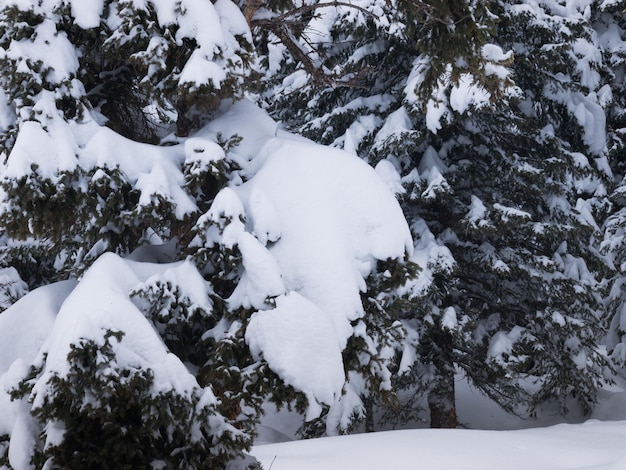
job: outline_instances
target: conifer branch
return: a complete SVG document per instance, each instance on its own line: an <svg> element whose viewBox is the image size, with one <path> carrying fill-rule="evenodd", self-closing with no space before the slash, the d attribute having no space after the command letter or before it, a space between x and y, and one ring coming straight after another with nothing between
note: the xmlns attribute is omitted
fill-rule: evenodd
<svg viewBox="0 0 626 470"><path fill-rule="evenodd" d="M253 0L244 7L244 14L251 27L257 27L272 32L286 48L289 52L302 66L316 84L334 87L345 87L358 88L360 80L370 69L366 67L356 73L343 76L326 73L322 65L317 63L311 55L312 50L307 50L293 32L296 27L304 26L307 22L291 18L323 8L344 6L355 9L368 16L375 17L373 13L362 7L347 2L337 1L327 2L310 5L303 5L271 18L253 19L254 14L262 4L259 0Z"/></svg>
<svg viewBox="0 0 626 470"><path fill-rule="evenodd" d="M471 18L471 15L469 14L463 16L457 20L452 20L450 17L444 18L438 16L434 13L435 9L433 6L428 4L421 0L406 0L408 4L421 12L426 18L425 23L439 23L448 26L448 27L457 25L462 22L466 20Z"/></svg>
<svg viewBox="0 0 626 470"><path fill-rule="evenodd" d="M312 12L318 9L332 7L337 7L342 6L357 10L366 15L372 17L376 17L376 15L370 11L357 5L347 2L338 1L326 2L309 5L303 5L276 16L269 19L253 19L254 15L263 4L263 0L251 0L244 6L244 15L250 27L257 26L262 27L268 23L278 22L282 22L291 17Z"/></svg>

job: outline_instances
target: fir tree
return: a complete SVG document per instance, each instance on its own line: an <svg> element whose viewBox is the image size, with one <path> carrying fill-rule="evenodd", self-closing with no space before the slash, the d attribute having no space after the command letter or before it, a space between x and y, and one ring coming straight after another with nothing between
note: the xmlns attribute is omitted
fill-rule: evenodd
<svg viewBox="0 0 626 470"><path fill-rule="evenodd" d="M0 3L2 118L2 263L14 266L20 274L12 276L12 297L20 296L19 275L32 286L86 273L103 252L111 251L143 261L177 261L188 240L187 233L237 166L227 159L228 141L197 139L177 146L177 140L207 124L223 101L242 97L251 54L250 35L241 12L230 2L128 1L72 2L49 0L42 2ZM203 372L197 378L203 385L180 396L178 389L162 390L151 369L129 367L116 353L129 331L115 329L79 339L68 354L69 373L51 377L33 377L45 391L31 411L38 422L49 432L33 439L35 466L48 463L59 468L106 467L109 454L118 456L119 467L223 468L250 446L263 393L247 394L242 380L234 379L225 385L218 382L224 375ZM230 339L221 330L210 345L198 340L217 323L210 298L213 289L192 267L205 296L191 305L182 279L159 278L148 284L131 286L135 301L160 331L169 347L195 367L205 366L210 357L233 376L248 356L229 363L215 356ZM102 426L107 429L104 445L95 431ZM44 370L49 365L45 359L38 366ZM157 145L169 135L168 145Z"/></svg>
<svg viewBox="0 0 626 470"><path fill-rule="evenodd" d="M391 286L406 283L417 271L407 258L410 235L398 205L370 169L346 154L334 155L341 165L355 165L349 176L361 175L369 189L347 199L352 209L329 221L342 227L346 248L355 252L341 267L345 272L350 306L338 311L321 311L325 292L305 296L308 286L285 288L271 249L282 244L281 233L257 229L256 220L277 223L256 212L258 201L243 197L264 161L273 159L255 146L276 138L276 123L248 103L231 104L243 95L250 57L250 35L241 13L228 0L211 3L160 1L142 2L104 1L103 5L52 1L12 5L2 9L3 89L6 97L3 184L1 223L6 233L5 261L14 265L31 285L81 275L78 291L100 273L102 283L112 282L110 272L149 271L132 263L186 261L156 269L155 276L114 287L130 312L129 299L153 325L165 345L193 371L199 388L217 396L208 409L199 409L195 392L178 398L175 390L162 396L154 391L161 384L150 367L127 368L119 354L124 342L115 335L134 335L116 323L74 339L68 355L52 362L70 361L70 373L48 374L50 359L41 359L40 373L26 384L40 400L31 408L39 425L52 432L32 439L36 460L63 467L80 465L85 453L72 432L53 433L64 426L91 431L97 421L114 423L125 420L108 409L126 400L130 388L147 404L129 401L130 424L111 425L110 446L123 446L124 427L137 426L137 416L146 413L146 431L133 429L136 446L124 448L119 461L143 467L161 459L169 466L181 466L178 453L193 469L206 457L212 466L223 466L250 446L265 398L307 414L309 425L330 433L347 430L364 415L367 402L391 399L391 361L402 335L394 304L412 293L392 292ZM318 396L288 380L287 373L266 357L255 336L266 315L290 313L303 305L321 318L334 340L335 324L341 333L335 343L333 390ZM259 130L242 129L243 136L222 133L221 128L232 110L255 115ZM186 455L177 447L189 413L204 437ZM364 208L360 197L376 189L382 209ZM103 393L93 405L78 385L82 382ZM332 177L328 185L340 197L326 203L328 212L345 194ZM357 230L337 223L354 215L360 216ZM108 317L89 308L83 314L97 322ZM168 422L177 432L164 436L160 426ZM299 168L292 168L285 181L301 177ZM306 277L308 267L302 261L294 268ZM134 261L123 262L105 252L115 252ZM170 413L164 405L169 398L177 405ZM103 454L96 454L88 464L97 465ZM387 231L387 222L397 228L385 237ZM305 147L306 156L321 149ZM163 447L163 455L155 455L154 447ZM270 271L255 272L257 263ZM61 55L46 54L53 49Z"/></svg>
<svg viewBox="0 0 626 470"><path fill-rule="evenodd" d="M116 358L116 343L123 341L123 332L108 330L102 336L101 341L87 339L72 345L67 358L69 370L64 376L54 374L48 378L44 398L40 392L36 394L37 403L31 413L41 425L45 446L35 452L32 463L39 468L123 468L224 468L243 444L240 432L230 427L216 416L215 399L208 390L196 389L188 397L176 390L157 390L153 372L149 369L137 369L118 365ZM14 397L19 398L31 391L27 385ZM233 439L229 445L229 433Z"/></svg>
<svg viewBox="0 0 626 470"><path fill-rule="evenodd" d="M184 137L207 121L223 99L242 97L250 56L250 36L242 16L228 1L213 5L191 2L147 2L105 1L101 6L52 1L2 6L0 21L3 53L1 86L8 109L2 151L4 157L2 226L9 238L30 241L25 251L45 250L46 254L34 267L27 254L15 248L6 249L7 263L19 266L26 281L39 282L38 270L46 270L42 276L51 281L55 272L80 271L106 249L127 254L144 242L147 232L155 232L165 240L174 238L195 210L193 197L184 209L175 194L144 188L138 174L158 171L146 147L135 147L137 163L129 167L122 156L107 154L102 145L125 145L122 135L136 142L157 142L173 129ZM216 34L204 34L197 20L209 21ZM220 24L220 15L232 15L228 26ZM116 132L108 135L102 123Z"/></svg>
<svg viewBox="0 0 626 470"><path fill-rule="evenodd" d="M609 162L613 175L613 190L610 196L612 205L610 213L603 226L604 232L603 251L607 256L612 272L607 300L610 321L607 348L618 365L620 374L623 374L626 356L624 348L624 315L626 300L624 277L624 232L626 225L626 215L624 194L626 169L624 154L625 149L624 142L626 110L626 98L623 87L619 85L625 73L626 45L623 40L625 27L623 15L620 14L626 5L622 2L604 2L599 9L595 10L593 20L603 47L602 50L603 60L611 66L604 69L610 88L607 117Z"/></svg>
<svg viewBox="0 0 626 470"><path fill-rule="evenodd" d="M270 83L280 83L266 101L276 114L314 139L357 151L374 164L385 158L401 175L405 187L404 208L424 257L422 265L432 276L420 305L406 310L402 319L409 338L416 338L416 361L405 379L428 398L432 426L455 426L454 376L459 367L472 383L510 411L522 413L556 399L564 412L572 395L589 412L610 365L598 351L604 317L600 286L607 267L597 253L600 222L607 208L606 192L610 177L606 157L606 108L610 95L611 64L603 62L597 32L610 29L612 9L595 10L591 5L565 6L552 2L513 4L506 2L402 2L380 5L370 1L364 9L380 8L379 20L371 20L361 9L339 6L330 13L320 10L299 35L316 54L343 70L357 63L364 72L356 86L320 87L313 76L303 83L306 67L279 45L268 49L268 67L281 73L269 73ZM537 384L532 391L521 384L529 379ZM387 17L394 28L381 27Z"/></svg>

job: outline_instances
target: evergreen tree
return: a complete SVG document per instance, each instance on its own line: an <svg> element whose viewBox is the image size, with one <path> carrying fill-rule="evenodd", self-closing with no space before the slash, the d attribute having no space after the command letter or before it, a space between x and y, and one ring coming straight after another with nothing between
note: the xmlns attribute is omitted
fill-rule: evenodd
<svg viewBox="0 0 626 470"><path fill-rule="evenodd" d="M186 255L179 253L188 241L186 234L237 166L227 158L228 142L218 138L189 140L188 145L157 145L163 138L170 144L207 124L223 101L241 98L251 56L251 36L240 10L227 0L215 3L171 0L143 2L117 1L92 2L47 0L42 2L0 2L2 118L2 263L14 266L20 274L12 275L12 297L20 296L19 275L32 287L83 273L108 250L143 261L175 261ZM35 466L48 461L57 468L106 467L110 453L119 455L120 466L191 468L223 468L250 446L263 392L251 393L233 373L250 356L241 352L234 362L223 361L219 354L232 341L221 329L209 346L205 340L188 345L187 340L197 340L217 323L210 300L212 288L194 269L188 269L204 299L200 302L183 288L189 280L161 278L129 289L147 317L159 328L167 345L193 367L205 366L211 356L215 372L198 375L201 385L180 395L178 389L164 390L150 367L128 366L117 353L129 332L115 324L110 332L78 338L65 359L70 365L68 374L32 377L45 391L30 412L46 431L33 439ZM101 425L107 429L106 442L94 453L95 431ZM41 371L50 366L47 359L37 364ZM246 348L241 335L237 345Z"/></svg>
<svg viewBox="0 0 626 470"><path fill-rule="evenodd" d="M365 415L367 402L391 399L391 359L402 335L394 305L412 292L397 293L391 288L413 278L417 269L408 259L410 234L396 201L368 167L344 153L318 156L345 178L363 178L363 188L353 183L351 191L326 174L327 186L338 196L321 205L305 192L303 202L329 211L327 231L337 231L350 255L339 263L326 255L327 264L342 272L346 293L310 292L328 272L309 273L305 258L279 273L273 249L297 239L257 224L281 222L262 212L268 186L253 181L274 155L261 152L262 142L276 140L276 123L248 103L231 104L242 97L251 59L250 35L242 13L230 2L155 1L145 2L108 1L91 3L52 1L1 4L2 83L5 99L2 184L3 257L33 286L67 277L82 276L77 292L99 275L103 283L111 282L111 272L137 274L114 289L130 312L129 298L154 327L169 350L193 370L197 384L180 395L176 387L163 391L155 367L125 363L124 340L137 333L117 323L56 343L55 360L43 356L15 396L22 404L34 397L30 411L43 433L24 446L34 448L33 463L60 467L97 466L109 450L119 452L119 465L203 468L221 468L250 446L265 398L307 414L308 427L331 433L346 430ZM328 389L317 393L310 380L291 380L294 371L275 361L261 337L268 319L281 317L288 322L295 318L322 323L320 338L333 346L334 377ZM228 113L250 114L256 127L234 136ZM101 452L93 452L93 439L78 442L81 433L91 437L96 426L106 426L108 440ZM137 267L105 253L112 251L136 261L166 262L186 260L170 267ZM81 316L97 323L115 314L87 307ZM287 184L301 176L297 166L275 178ZM311 171L320 167L309 157L321 150L308 144L303 150ZM294 217L296 234L308 234L305 223ZM278 202L300 195L293 187ZM69 364L69 369L53 373L58 362ZM338 215L332 209L344 198L348 198ZM328 236L328 247L332 254L336 240ZM299 287L298 275L309 280ZM207 405L206 394L216 395Z"/></svg>
<svg viewBox="0 0 626 470"><path fill-rule="evenodd" d="M196 264L214 279L216 309L222 316L215 330L228 331L236 351L247 351L236 344L245 338L254 358L260 360L263 383L272 386L269 399L279 406L293 406L307 417L300 433L307 436L347 432L366 417L368 400L392 400L390 363L402 335L395 306L411 295L410 291L399 293L393 288L409 283L416 275L416 266L405 258L405 243L409 233L396 202L369 168L345 153L327 150L328 155L318 155L319 146L274 138L275 153L257 157L266 160L267 167L241 185L228 187L219 192L208 212L199 219L192 232L196 234L190 245ZM321 370L306 352L311 347L322 348L321 344L330 349L315 352L328 370ZM233 357L226 347L219 352L226 355L218 369L231 363ZM376 233L390 231L386 224L396 228L385 237ZM324 188L323 194L310 197L316 188ZM285 383L273 382L276 375ZM268 328L277 339L271 341ZM340 205L334 203L341 198L346 199ZM310 369L313 377L302 372Z"/></svg>
<svg viewBox="0 0 626 470"><path fill-rule="evenodd" d="M2 154L6 163L2 176L3 194L2 226L9 238L29 241L25 249L5 248L6 264L15 265L27 282L35 283L64 276L63 272L84 269L105 250L128 253L143 243L150 232L168 240L174 238L189 223L185 220L198 210L193 199L180 188L162 188L158 172L179 172L180 185L184 185L183 167L168 168L166 162L155 161L155 152L148 147L128 146L124 136L135 142L157 142L174 128L183 137L206 122L223 99L242 97L252 43L243 17L231 2L141 2L113 1L87 3L48 0L44 2L3 3L0 19L2 58L2 96L5 102ZM137 154L135 158L119 154L120 147ZM39 250L36 264L30 255ZM221 17L229 18L228 23L221 23Z"/></svg>
<svg viewBox="0 0 626 470"><path fill-rule="evenodd" d="M99 341L91 338L72 345L67 358L69 370L66 375L53 374L48 380L44 398L41 392L35 395L37 403L32 410L33 416L41 424L43 439L47 444L35 452L32 462L36 468L64 468L68 469L93 468L224 468L243 445L243 435L216 415L215 398L209 390L195 389L188 396L175 389L159 390L152 370L118 365L115 351L117 344L123 342L123 332L107 330ZM15 397L20 398L33 391L26 385ZM230 444L228 434L233 435Z"/></svg>
<svg viewBox="0 0 626 470"><path fill-rule="evenodd" d="M411 222L423 262L432 279L419 306L405 310L403 321L409 338L418 338L414 365L404 379L428 397L432 426L455 426L454 375L459 367L472 383L510 411L521 413L556 399L564 412L572 395L588 412L610 366L597 349L602 336L604 316L600 284L607 271L598 253L599 223L607 208L606 194L610 176L606 158L606 105L610 100L611 66L602 60L602 44L596 32L609 27L617 10L588 4L484 2L432 2L368 3L322 10L301 29L300 39L310 45L311 54L347 73L358 63L360 81L329 87L319 83L297 56L288 58L288 47L273 46L267 53L271 92L265 95L269 107L289 125L318 140L357 151L373 164L385 158L402 176L404 209ZM377 21L360 9L380 9ZM394 28L383 27L386 18Z"/></svg>
<svg viewBox="0 0 626 470"><path fill-rule="evenodd" d="M626 296L624 270L626 266L624 258L624 238L626 223L626 207L624 198L626 183L626 165L624 140L626 111L626 97L624 93L624 87L620 86L625 73L626 45L623 39L625 25L622 13L626 4L619 2L604 2L594 15L594 23L603 47L603 60L611 66L605 72L611 86L611 92L607 115L609 162L614 178L613 190L610 196L612 205L610 214L604 224L604 238L602 246L612 268L612 275L607 301L610 321L607 348L620 367L619 371L623 376L626 357L624 344Z"/></svg>

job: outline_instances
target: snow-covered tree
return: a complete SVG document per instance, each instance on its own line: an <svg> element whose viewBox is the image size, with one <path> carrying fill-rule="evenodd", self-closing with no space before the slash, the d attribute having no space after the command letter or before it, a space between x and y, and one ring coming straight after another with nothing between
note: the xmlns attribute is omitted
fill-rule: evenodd
<svg viewBox="0 0 626 470"><path fill-rule="evenodd" d="M2 259L19 271L6 270L5 296L14 300L24 292L20 276L34 286L85 271L104 251L112 251L146 261L176 261L186 231L228 179L226 151L215 140L198 147L153 145L173 131L181 137L205 125L223 100L242 97L250 52L250 35L240 10L228 1L212 2L151 1L51 2L4 2L0 3L2 118ZM32 364L35 373L14 396L21 396L17 420L43 432L24 441L11 414L0 433L10 437L7 462L19 469L49 461L58 467L76 468L109 460L108 450L136 466L169 465L179 468L221 468L250 446L258 410L232 412L223 397L240 383L219 388L193 377L179 362L177 375L163 381L151 356L137 362L122 351L135 355L133 338L153 331L147 321L140 332L114 321L100 329L85 329L79 336L60 339L38 358L13 357L17 363ZM190 280L177 278L177 285L166 285L167 278L121 288L125 296L131 295L151 322L157 325L165 316L186 318L195 336L210 328L211 286L195 271L200 286L192 299L204 295L203 302L187 305L188 294L182 286ZM202 344L186 356L176 345L187 338L185 329L172 326L161 334L169 347L194 366ZM110 301L93 297L74 313L101 320L108 315L97 307ZM106 422L110 438L100 454L91 452L100 439L90 429ZM173 292L182 297L179 308L157 302ZM19 375L4 376L5 390L16 387ZM156 336L151 340L163 356L165 348ZM79 445L83 432L91 437ZM92 453L91 464L83 459ZM129 297L125 308L132 311ZM65 362L68 369L56 370Z"/></svg>
<svg viewBox="0 0 626 470"><path fill-rule="evenodd" d="M279 132L275 122L243 97L251 38L242 12L229 1L70 2L49 0L42 2L3 2L0 15L3 106L2 230L3 260L33 287L67 277L81 277L75 291L58 295L48 322L52 332L42 332L27 354L11 354L0 371L5 390L13 390L12 412L0 425L7 460L13 467L98 465L110 450L137 467L220 468L230 463L248 465L241 452L250 446L265 397L280 405L293 406L306 414L307 427L333 433L346 430L366 414L367 403L392 395L390 366L404 333L393 306L412 292L398 293L391 287L410 282L418 269L407 259L413 250L410 232L397 201L374 170L350 154ZM93 428L106 423L107 444L94 454ZM16 310L8 310L4 321L11 323ZM35 292L25 297L26 306L39 296ZM67 284L49 286L55 292Z"/></svg>
<svg viewBox="0 0 626 470"><path fill-rule="evenodd" d="M604 61L611 66L606 72L610 80L611 90L607 116L607 126L610 131L607 140L609 151L609 163L613 172L615 184L611 196L612 210L604 225L605 235L603 243L603 251L607 256L613 269L613 276L607 301L610 316L610 324L607 348L620 367L622 375L626 358L624 335L626 328L626 306L625 261L626 206L624 197L626 189L626 168L624 154L625 149L624 140L625 133L626 101L624 87L620 86L626 73L626 44L623 39L626 26L622 13L626 5L624 1L608 1L602 3L600 8L595 12L594 21L600 42L603 46L602 51Z"/></svg>
<svg viewBox="0 0 626 470"><path fill-rule="evenodd" d="M198 209L192 198L180 188L185 182L184 168L178 162L179 155L163 159L153 151L132 142L157 142L175 128L177 135L186 135L210 119L222 100L242 97L252 41L245 20L236 6L227 0L215 3L176 1L133 2L127 1L86 2L49 0L42 2L2 2L0 15L3 116L3 191L2 226L10 238L30 241L8 250L25 281L50 280L56 272L84 268L106 249L128 254L150 235L168 240L175 237L189 215ZM174 173L176 184L168 183Z"/></svg>
<svg viewBox="0 0 626 470"><path fill-rule="evenodd" d="M219 402L210 386L202 387L177 356L169 352L148 320L130 299L132 288L160 274L167 278L185 277L188 281L185 294L206 305L207 297L202 295L202 278L186 264L160 265L125 261L111 253L103 256L90 268L77 286L54 285L44 288L58 298L52 301L37 290L2 314L2 339L5 346L2 375L4 386L1 399L5 412L0 426L9 436L8 460L12 468L78 468L107 466L154 468L224 468L236 458L244 465L241 449L249 445L251 435L229 423L219 412ZM23 331L34 335L29 343L21 347L14 346L25 338L14 339L16 322L20 322ZM50 314L30 310L29 302L35 304L47 301ZM53 327L45 333L37 323L42 320Z"/></svg>
<svg viewBox="0 0 626 470"><path fill-rule="evenodd" d="M362 418L367 397L391 393L389 361L399 340L400 326L391 309L381 308L395 303L399 296L390 286L404 284L415 275L415 267L405 259L412 251L410 233L396 199L373 170L353 156L342 151L324 148L305 140L282 134L274 122L249 103L241 102L232 109L235 116L247 116L257 129L245 134L233 153L253 161L241 173L244 184L232 184L220 191L208 211L199 219L192 231L195 235L189 246L196 264L212 279L222 317L215 330L243 332L253 357L261 361L288 386L275 390L273 401L284 404L295 400L298 407L304 403L308 433L345 431L352 425L355 415ZM203 131L221 135L225 121L217 120ZM233 335L233 345L244 338Z"/></svg>
<svg viewBox="0 0 626 470"><path fill-rule="evenodd" d="M425 270L424 298L401 318L415 345L413 368L409 366L411 354L400 365L400 372L409 370L409 383L428 396L432 426L454 426L454 374L460 368L476 386L511 411L520 412L556 398L564 410L573 394L587 411L592 405L609 365L598 349L605 315L601 296L606 267L596 251L611 173L607 164L607 106L611 100L614 60L602 60L614 45L619 6L586 2L429 2L366 2L322 8L298 30L301 44L323 69L356 80L325 87L287 47L271 43L266 56L270 87L266 105L287 124L318 140L358 152L382 171L393 185L404 184L404 206L416 239L416 258Z"/></svg>

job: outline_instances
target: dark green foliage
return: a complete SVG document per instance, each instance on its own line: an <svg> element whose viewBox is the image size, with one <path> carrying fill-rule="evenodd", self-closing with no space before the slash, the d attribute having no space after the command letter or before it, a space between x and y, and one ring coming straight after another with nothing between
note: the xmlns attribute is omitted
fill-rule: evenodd
<svg viewBox="0 0 626 470"><path fill-rule="evenodd" d="M53 468L75 469L92 468L171 468L186 469L197 468L212 469L223 468L245 443L244 438L217 417L213 403L206 396L208 392L197 389L183 394L174 389L159 390L155 385L153 373L150 369L118 365L116 354L117 345L123 343L123 333L109 330L103 335L101 342L92 339L81 341L78 345L72 344L68 359L69 368L66 374L53 373L47 380L45 398L33 407L32 412L52 442L35 453L33 464L39 469L45 462Z"/></svg>
<svg viewBox="0 0 626 470"><path fill-rule="evenodd" d="M184 362L200 365L204 364L211 351L202 339L203 334L215 326L215 320L211 312L198 305L193 305L191 300L181 290L180 286L174 284L170 281L162 281L157 279L153 282L144 284L131 293L131 298L136 297L136 302L143 307L144 313L154 323L159 334L169 349Z"/></svg>
<svg viewBox="0 0 626 470"><path fill-rule="evenodd" d="M117 168L111 169L104 167L85 171L81 167L71 172L61 172L54 181L38 174L37 168L29 175L17 180L5 180L2 186L13 203L3 209L0 219L7 232L12 238L24 240L34 236L46 247L42 257L28 259L19 254L27 248L18 244L7 249L9 259L15 259L14 266L22 266L21 273L28 278L50 263L56 272L38 275L49 281L65 278L68 274L80 273L87 267L104 251L114 251L120 254L128 254L143 243L143 235L148 227L158 233L165 234L175 232L184 222L176 219L171 202L157 196L149 206L139 206L139 191L133 188L126 175ZM27 219L22 214L31 214Z"/></svg>
<svg viewBox="0 0 626 470"><path fill-rule="evenodd" d="M589 246L597 232L574 208L576 198L585 197L569 187L570 178L583 179L593 171L588 167L577 169L569 154L556 146L538 145L531 139L492 122L489 116L482 116L482 122L474 124L482 130L447 144L445 163L452 171L446 175L452 197L441 201L447 208L425 205L418 213L427 221L432 220L431 231L441 237L451 252L456 264L452 279L444 280L447 295L436 304L441 308L453 307L458 317L458 328L451 338L436 322L422 332L421 343L427 364L432 363L436 370L443 370L452 362L457 364L476 386L508 410L522 413L552 399L558 399L565 411L570 396L575 396L585 411L590 411L609 364L596 347L602 336L602 305L599 285L588 270L592 270L600 277L604 271L602 263ZM536 381L537 386L531 394L519 387L520 379ZM513 348L497 354L502 341L511 343ZM457 135L464 135L463 129L456 129Z"/></svg>
<svg viewBox="0 0 626 470"><path fill-rule="evenodd" d="M204 212L208 210L217 193L229 183L230 179L237 175L241 168L237 162L232 157L231 151L241 142L242 138L237 135L233 135L225 139L220 132L216 137L216 142L222 150L220 157L210 161L208 165L201 159L202 155L206 150L202 148L192 150L193 153L198 154L199 159L188 158L183 169L183 173L185 177L185 188L195 199L200 210Z"/></svg>
<svg viewBox="0 0 626 470"><path fill-rule="evenodd" d="M198 60L215 61L214 66L223 71L223 79L218 85L210 80L201 85L178 82L185 67L205 45L192 29L181 35L181 24L195 19L188 16L184 2L178 4L175 12L159 14L156 3L141 5L125 0L106 0L100 23L89 28L81 27L69 2L52 2L50 11L45 11L41 5L7 6L0 11L0 45L6 52L0 59L0 85L7 102L2 104L16 116L0 138L3 163L10 166L26 154L35 156L23 167L0 182L5 192L0 223L9 238L20 240L29 239L28 248L44 255L32 264L12 246L5 255L6 262L19 265L23 278L36 283L47 282L81 272L105 250L126 255L145 242L144 235L149 232L157 233L164 241L183 236L192 224L193 214L176 214L175 202L160 194L151 195L149 204L138 205L141 192L135 175L115 164L123 159L144 159L142 155L107 155L104 163L92 153L99 149L86 150L84 138L96 132L96 122L104 123L116 132L109 138L126 144L120 135L137 142L157 143L177 127L179 135L188 135L209 121L221 100L242 98L252 50L247 38L238 34L232 39L230 51L215 50ZM225 160L208 169L179 169L186 173L190 197L202 202L199 206L204 210L234 167ZM42 149L28 150L36 143L24 141L17 154L12 157L17 135L35 132L49 154L41 155ZM51 170L50 161L59 161L59 168ZM67 57L66 64L55 63L61 57ZM58 144L62 132L66 141ZM161 23L175 13L179 16ZM46 54L46 48L54 49L54 53ZM37 273L39 264L46 272Z"/></svg>

